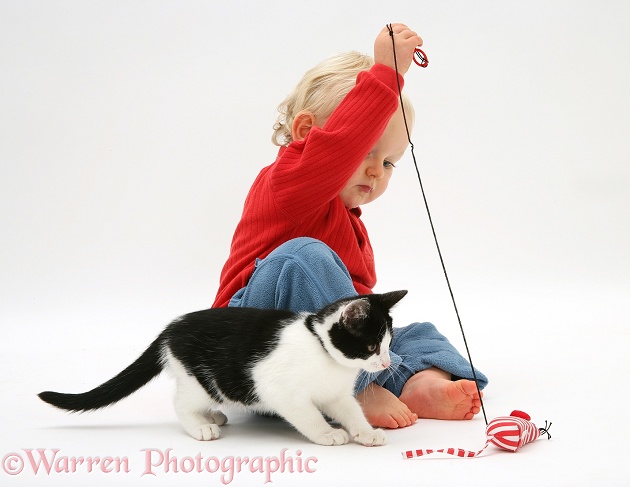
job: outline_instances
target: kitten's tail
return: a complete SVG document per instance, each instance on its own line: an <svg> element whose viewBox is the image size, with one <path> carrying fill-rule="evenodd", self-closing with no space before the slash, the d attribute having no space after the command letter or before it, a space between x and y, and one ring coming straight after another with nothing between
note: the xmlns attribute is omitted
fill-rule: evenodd
<svg viewBox="0 0 630 487"><path fill-rule="evenodd" d="M159 336L137 360L110 380L87 392L78 394L67 394L49 391L43 392L38 395L42 400L59 408L74 412L96 410L113 404L133 393L161 373L164 365L163 348L164 337Z"/></svg>

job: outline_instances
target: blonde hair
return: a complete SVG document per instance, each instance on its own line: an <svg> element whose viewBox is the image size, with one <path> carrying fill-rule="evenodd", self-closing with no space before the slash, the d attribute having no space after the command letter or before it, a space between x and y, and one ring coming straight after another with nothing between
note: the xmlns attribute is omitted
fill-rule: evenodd
<svg viewBox="0 0 630 487"><path fill-rule="evenodd" d="M373 57L354 51L333 55L307 71L292 93L278 106L279 115L273 129L272 142L279 147L292 143L292 127L295 116L302 111L310 111L318 121L326 119L355 85L358 74L362 71L370 69L374 64ZM405 109L413 119L413 109L408 98L403 91L403 101Z"/></svg>

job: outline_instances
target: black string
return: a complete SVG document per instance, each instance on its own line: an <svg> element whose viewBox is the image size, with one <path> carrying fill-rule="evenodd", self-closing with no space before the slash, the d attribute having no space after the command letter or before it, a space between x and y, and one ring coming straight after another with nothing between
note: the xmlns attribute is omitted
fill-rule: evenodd
<svg viewBox="0 0 630 487"><path fill-rule="evenodd" d="M447 284L465 347L475 383L480 399L481 407L486 425L488 425L488 422L479 384L460 316L455 299L442 254L437 237L428 203L414 151L414 146L412 142L404 108L399 77L397 76L398 93L405 127L413 161L430 225L442 268ZM393 30L391 24L387 24L387 28L392 41L394 66L397 74L398 72L394 36Z"/></svg>
<svg viewBox="0 0 630 487"><path fill-rule="evenodd" d="M541 435L546 434L548 437L548 439L551 439L551 434L550 436L549 430L552 424L551 422L547 423L549 422L545 421L545 426L541 428L539 428L539 431Z"/></svg>

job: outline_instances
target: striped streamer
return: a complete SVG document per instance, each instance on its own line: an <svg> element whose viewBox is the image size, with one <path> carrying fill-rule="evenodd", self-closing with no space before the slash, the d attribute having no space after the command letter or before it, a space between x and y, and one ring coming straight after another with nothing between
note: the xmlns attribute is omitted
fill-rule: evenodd
<svg viewBox="0 0 630 487"><path fill-rule="evenodd" d="M498 417L491 421L488 425L486 431L486 444L482 449L476 452L457 448L430 449L410 450L402 453L404 459L420 457L435 453L441 453L464 458L471 458L480 455L491 444L505 450L515 452L522 446L535 440L539 437L541 433L545 433L550 437L548 430L551 424L540 429L531 421L529 415L520 411L513 411L510 416Z"/></svg>

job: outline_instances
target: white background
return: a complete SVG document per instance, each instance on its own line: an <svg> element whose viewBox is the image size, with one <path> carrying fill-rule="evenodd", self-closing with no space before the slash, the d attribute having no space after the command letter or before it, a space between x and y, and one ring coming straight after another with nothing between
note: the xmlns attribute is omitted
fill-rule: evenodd
<svg viewBox="0 0 630 487"><path fill-rule="evenodd" d="M627 436L630 300L630 64L630 8L625 1L262 1L0 1L0 360L0 456L30 448L61 449L59 456L128 456L132 468L129 474L34 474L28 465L20 475L10 476L0 469L1 485L170 484L221 485L217 473L144 475L142 448L172 449L175 456L278 456L283 448L319 458L315 474L275 474L273 485L489 485L617 486L629 483L623 472ZM418 113L412 140L475 364L492 379L485 396L489 419L523 408L540 425L553 420L552 441L540 440L513 455L495 450L476 460L400 460L401 450L450 446L477 449L484 444L483 418L468 422L421 421L409 429L389 432L389 445L374 450L352 445L330 449L311 445L280 422L237 414L221 440L205 445L188 438L179 427L170 405L171 382L164 376L119 405L103 412L70 416L43 405L34 394L49 389L78 393L99 384L132 361L172 317L211 305L247 189L260 169L274 160L276 149L270 142L276 107L308 68L334 52L354 49L370 53L377 32L389 21L403 21L422 34L431 65L426 69L411 67L405 85ZM396 311L395 322L432 321L461 349L462 341L430 232L410 154L399 164L387 195L363 209L376 254L380 291L404 288L411 291ZM231 485L263 485L264 477L242 473Z"/></svg>

